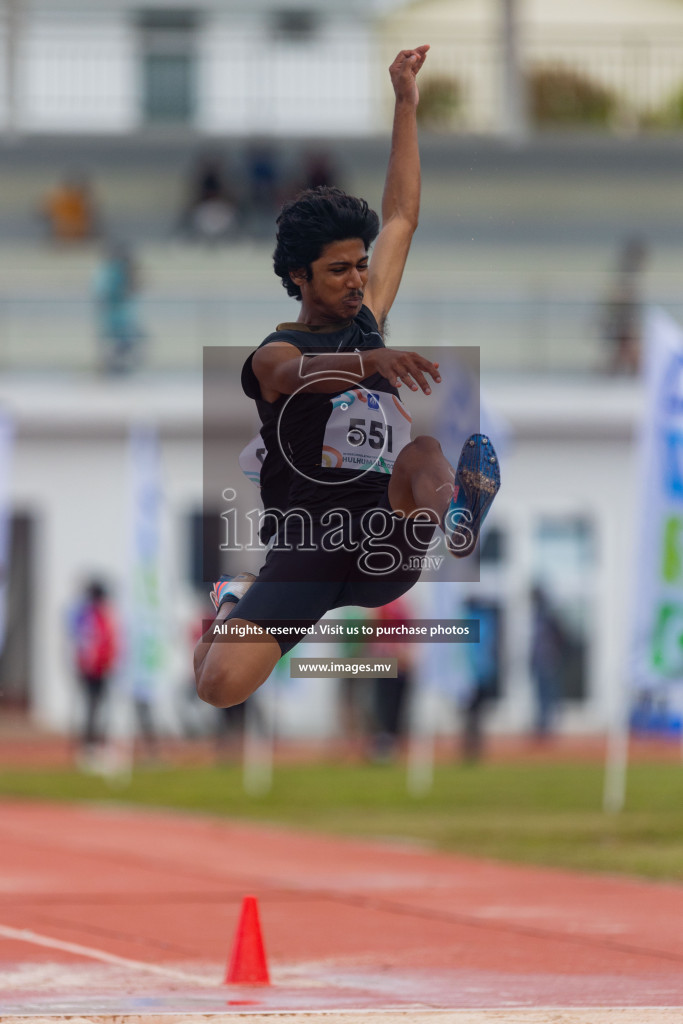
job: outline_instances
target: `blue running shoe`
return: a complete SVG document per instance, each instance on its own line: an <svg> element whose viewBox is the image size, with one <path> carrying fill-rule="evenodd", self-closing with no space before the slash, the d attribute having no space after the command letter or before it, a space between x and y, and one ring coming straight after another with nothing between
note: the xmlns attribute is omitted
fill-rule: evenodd
<svg viewBox="0 0 683 1024"><path fill-rule="evenodd" d="M489 438L480 434L473 434L464 444L456 471L453 497L445 514L443 524L447 548L452 555L459 558L465 557L474 552L482 525L500 485L500 471L497 455Z"/></svg>
<svg viewBox="0 0 683 1024"><path fill-rule="evenodd" d="M210 597L217 612L223 603L227 600L238 602L244 595L257 577L253 574L248 572L244 572L234 576L226 575L222 575L217 583L214 584L214 588L210 593Z"/></svg>

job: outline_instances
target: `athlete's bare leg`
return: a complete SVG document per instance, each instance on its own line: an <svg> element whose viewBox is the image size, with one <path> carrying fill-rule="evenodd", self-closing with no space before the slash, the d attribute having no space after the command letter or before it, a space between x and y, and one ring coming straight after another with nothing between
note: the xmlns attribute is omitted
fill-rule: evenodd
<svg viewBox="0 0 683 1024"><path fill-rule="evenodd" d="M416 438L399 453L394 466L388 489L389 501L393 510L407 516L412 516L419 510L427 510L431 520L441 526L453 492L455 471L442 451L440 444L435 438L424 435Z"/></svg>
<svg viewBox="0 0 683 1024"><path fill-rule="evenodd" d="M229 707L243 702L261 685L267 680L281 656L281 651L277 641L264 631L263 640L241 639L229 640L212 632L213 624L223 622L234 608L236 603L227 601L221 606L212 626L199 641L195 649L194 664L197 693L202 700L216 707ZM235 617L230 623L254 628L252 624Z"/></svg>
<svg viewBox="0 0 683 1024"><path fill-rule="evenodd" d="M228 707L246 700L270 675L281 656L279 643L264 631L262 640L230 640L212 633L212 628L201 638L195 650L195 674L198 694L202 700L217 707ZM455 471L443 453L437 440L429 436L419 436L401 451L394 466L388 489L389 502L393 510L409 517L420 511L426 511L431 521L441 526L453 494ZM235 607L235 602L225 601L219 611L214 622L222 623ZM235 617L230 621L236 625L254 625Z"/></svg>
<svg viewBox="0 0 683 1024"><path fill-rule="evenodd" d="M246 700L270 675L281 655L277 641L264 632L262 641L227 640L224 636L212 634L213 625L224 621L235 607L235 602L224 601L211 628L205 633L195 648L194 663L197 692L202 700L217 707L228 707ZM404 448L397 458L389 485L390 507L408 517L420 509L427 509L433 521L441 524L453 491L454 472L436 439L421 435ZM253 625L235 617L231 622L235 624Z"/></svg>

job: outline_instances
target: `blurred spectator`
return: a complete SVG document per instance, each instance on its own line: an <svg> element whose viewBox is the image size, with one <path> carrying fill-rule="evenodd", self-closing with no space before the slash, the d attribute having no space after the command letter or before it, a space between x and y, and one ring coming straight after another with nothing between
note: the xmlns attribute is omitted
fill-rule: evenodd
<svg viewBox="0 0 683 1024"><path fill-rule="evenodd" d="M85 713L81 737L82 753L86 765L96 755L98 746L104 743L106 732L102 719L102 710L110 677L116 667L119 651L119 633L114 614L109 602L106 589L100 581L93 580L87 587L69 616L69 631L76 674L85 702Z"/></svg>
<svg viewBox="0 0 683 1024"><path fill-rule="evenodd" d="M104 344L103 367L106 373L128 373L139 364L139 350L143 334L138 317L138 293L140 285L139 271L130 249L124 243L112 242L107 247L95 275L94 292L97 303L99 334Z"/></svg>
<svg viewBox="0 0 683 1024"><path fill-rule="evenodd" d="M265 142L251 143L247 151L246 162L250 227L257 232L261 229L267 227L268 232L272 233L272 219L279 207L282 199L281 190L281 176L275 151L272 146Z"/></svg>
<svg viewBox="0 0 683 1024"><path fill-rule="evenodd" d="M371 708L371 693L368 678L348 677L339 680L338 694L341 730L347 751L352 754L364 753L370 728ZM346 639L339 645L339 653L341 660L365 656L367 644L360 636L358 640ZM346 621L363 622L368 621L368 609L351 606L335 609L335 618Z"/></svg>
<svg viewBox="0 0 683 1024"><path fill-rule="evenodd" d="M137 735L141 738L144 755L148 760L155 761L158 755L158 740L152 711L154 695L147 680L133 678L132 694L137 728Z"/></svg>
<svg viewBox="0 0 683 1024"><path fill-rule="evenodd" d="M411 684L412 656L412 644L393 641L374 641L369 651L373 659L397 658L398 674L396 678L381 677L371 681L372 691L372 721L373 725L372 754L374 761L388 761L395 755L400 742L405 734L406 720L406 711ZM374 621L378 624L394 621L402 624L411 618L410 606L405 598L398 599L376 610Z"/></svg>
<svg viewBox="0 0 683 1024"><path fill-rule="evenodd" d="M643 273L647 258L647 246L642 238L631 238L623 245L619 257L617 270L611 291L605 304L602 328L604 338L609 346L608 371L615 374L636 374L639 368L642 337L643 285Z"/></svg>
<svg viewBox="0 0 683 1024"><path fill-rule="evenodd" d="M94 201L89 183L86 178L74 175L67 178L47 194L40 208L48 227L51 239L60 243L76 243L93 239L98 234L98 219Z"/></svg>
<svg viewBox="0 0 683 1024"><path fill-rule="evenodd" d="M244 743L247 730L252 730L261 737L266 737L268 733L268 722L258 695L252 695L240 704L225 708L218 709L217 714L215 737L217 758L224 761L244 756Z"/></svg>
<svg viewBox="0 0 683 1024"><path fill-rule="evenodd" d="M200 700L197 694L194 674L192 670L192 653L203 634L208 620L204 600L192 608L187 626L187 647L184 661L187 666L187 675L183 680L178 694L177 713L179 717L182 733L188 740L204 736L210 729L210 723L214 718L214 710Z"/></svg>
<svg viewBox="0 0 683 1024"><path fill-rule="evenodd" d="M328 152L321 150L307 152L304 163L304 177L303 188L310 189L325 186L335 186L339 184L338 177L333 164L331 156Z"/></svg>
<svg viewBox="0 0 683 1024"><path fill-rule="evenodd" d="M464 614L466 618L476 618L479 622L479 643L463 645L469 670L469 684L461 698L461 707L463 718L462 757L465 762L474 762L480 760L484 752L484 718L490 702L496 696L498 672L498 635L496 611L476 601L465 605Z"/></svg>
<svg viewBox="0 0 683 1024"><path fill-rule="evenodd" d="M559 705L562 695L561 679L564 665L569 649L569 639L557 613L553 608L547 593L541 586L537 585L532 589L532 633L530 665L534 684L536 707L534 730L536 737L540 739L548 738L553 731Z"/></svg>
<svg viewBox="0 0 683 1024"><path fill-rule="evenodd" d="M240 704L225 708L218 709L216 717L216 728L215 735L217 756L222 759L226 759L232 754L239 756L243 744L246 721L248 699Z"/></svg>
<svg viewBox="0 0 683 1024"><path fill-rule="evenodd" d="M237 204L234 193L228 182L228 178L222 158L216 153L207 153L200 156L191 173L187 200L181 216L180 225L181 232L192 238L210 243L218 242L230 236L235 230L237 219Z"/></svg>

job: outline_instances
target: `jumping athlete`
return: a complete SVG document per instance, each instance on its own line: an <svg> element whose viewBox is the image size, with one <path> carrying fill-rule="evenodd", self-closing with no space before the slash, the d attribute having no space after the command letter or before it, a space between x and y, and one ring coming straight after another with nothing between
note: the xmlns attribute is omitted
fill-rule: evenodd
<svg viewBox="0 0 683 1024"><path fill-rule="evenodd" d="M429 394L441 379L438 366L418 353L386 349L383 338L387 316L397 293L419 213L420 169L416 117L419 96L416 79L430 47L425 45L400 52L389 69L395 97L391 151L382 202L382 224L366 202L329 186L309 189L284 206L279 217L273 268L289 294L302 303L297 322L280 325L246 361L241 375L244 392L255 401L262 425L258 441L266 453L262 464L248 465L249 447L240 460L248 475L257 474L265 510L260 537L272 543L258 577L248 573L219 579L211 595L217 610L216 620L199 642L194 655L198 696L217 708L242 702L268 678L280 657L303 637L273 629L273 623L294 621L302 626L314 625L327 611L344 606L382 607L407 591L420 577L420 556L433 545L435 528L442 528L449 553L462 558L474 550L482 522L500 485L497 457L489 439L477 433L466 442L456 471L432 436L410 437L410 417L399 397L400 388ZM229 636L216 636L218 624L228 623Z"/></svg>

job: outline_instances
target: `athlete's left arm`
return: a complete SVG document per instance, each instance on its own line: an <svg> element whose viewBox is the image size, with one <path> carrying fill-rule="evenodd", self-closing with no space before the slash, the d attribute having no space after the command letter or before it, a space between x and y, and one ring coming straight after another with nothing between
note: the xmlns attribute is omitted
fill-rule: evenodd
<svg viewBox="0 0 683 1024"><path fill-rule="evenodd" d="M382 228L373 249L364 301L375 317L381 330L398 291L412 238L418 224L420 197L420 162L417 132L416 112L419 99L416 77L425 60L429 45L423 45L411 50L401 50L389 70L395 94L395 104L391 151L382 201Z"/></svg>

